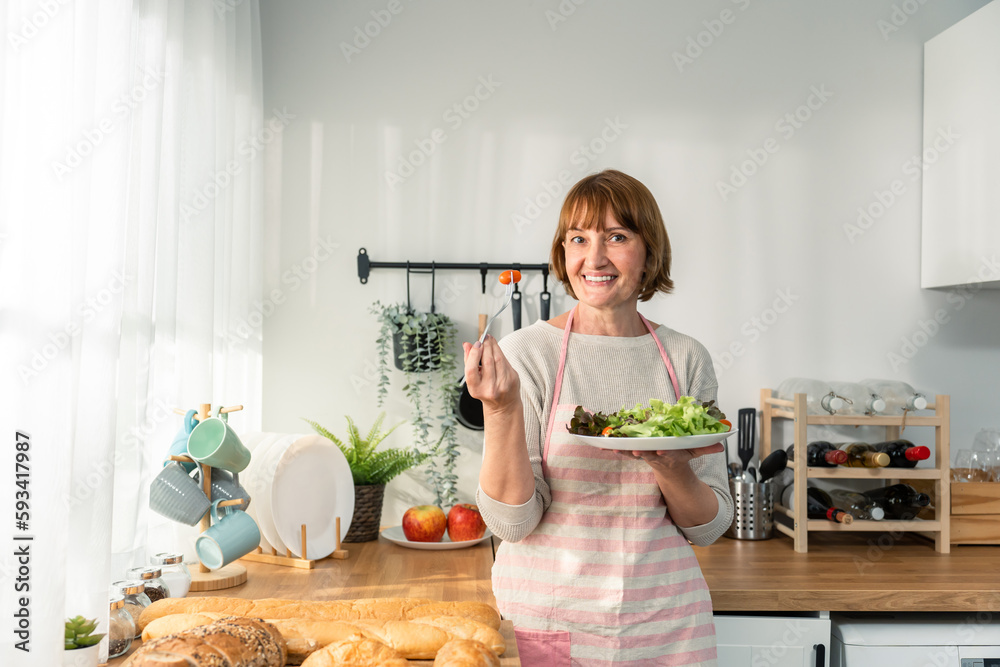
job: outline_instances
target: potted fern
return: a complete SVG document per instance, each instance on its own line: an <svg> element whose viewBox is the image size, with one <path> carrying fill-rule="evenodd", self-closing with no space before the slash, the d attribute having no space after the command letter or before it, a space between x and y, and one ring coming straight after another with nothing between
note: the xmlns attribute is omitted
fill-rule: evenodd
<svg viewBox="0 0 1000 667"><path fill-rule="evenodd" d="M354 512L350 528L344 538L343 542L363 542L378 539L385 485L398 475L425 462L434 452L421 452L411 449L393 449L375 450L403 421L383 433L381 429L385 416L384 411L377 418L364 438L351 417L347 416L348 429L347 444L315 421L305 420L318 434L331 440L344 454L350 467L355 487L355 501Z"/></svg>
<svg viewBox="0 0 1000 667"><path fill-rule="evenodd" d="M375 301L370 310L380 321L380 334L376 341L378 353L378 405L382 407L388 392L390 347L394 366L405 373L406 381L403 390L411 405L411 421L414 427L418 451L436 453L428 463L427 480L435 494L435 504L445 507L457 504L457 476L455 472L458 454L454 408L460 394L460 387L455 379L458 375L457 328L448 316L440 313L415 311L405 304L384 305ZM439 432L438 445L432 445L435 430Z"/></svg>

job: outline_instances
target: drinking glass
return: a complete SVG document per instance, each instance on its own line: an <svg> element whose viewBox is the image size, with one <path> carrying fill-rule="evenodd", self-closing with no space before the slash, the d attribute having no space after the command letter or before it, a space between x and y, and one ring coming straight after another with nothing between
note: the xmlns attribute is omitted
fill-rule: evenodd
<svg viewBox="0 0 1000 667"><path fill-rule="evenodd" d="M952 478L952 482L971 482L973 474L973 450L955 450L953 453Z"/></svg>

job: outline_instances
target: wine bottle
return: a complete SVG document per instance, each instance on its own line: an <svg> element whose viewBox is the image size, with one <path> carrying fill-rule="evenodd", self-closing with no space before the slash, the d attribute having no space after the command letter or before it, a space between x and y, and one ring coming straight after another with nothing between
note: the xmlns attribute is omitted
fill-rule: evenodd
<svg viewBox="0 0 1000 667"><path fill-rule="evenodd" d="M807 444L806 454L807 466L812 467L834 467L846 463L848 457L846 452L840 450L830 443L823 440ZM794 445L790 445L786 450L789 462L794 459Z"/></svg>
<svg viewBox="0 0 1000 667"><path fill-rule="evenodd" d="M862 493L841 489L834 489L829 492L831 498L834 503L850 512L857 520L882 520L885 515L883 508L878 505Z"/></svg>
<svg viewBox="0 0 1000 667"><path fill-rule="evenodd" d="M848 382L831 382L830 386L834 392L845 400L846 405L838 414L861 416L866 415L870 416L883 413L887 405L880 395L861 384Z"/></svg>
<svg viewBox="0 0 1000 667"><path fill-rule="evenodd" d="M807 487L807 518L812 519L828 520L839 523L850 524L854 521L854 517L846 511L834 505L833 501L827 493L815 487ZM794 484L789 484L782 493L782 504L790 510L794 511Z"/></svg>
<svg viewBox="0 0 1000 667"><path fill-rule="evenodd" d="M789 378L782 382L777 389L778 398L793 401L795 394L802 393L807 394L807 413L812 414L834 414L843 409L845 403L832 389L829 385L821 381L803 378Z"/></svg>
<svg viewBox="0 0 1000 667"><path fill-rule="evenodd" d="M922 508L930 505L930 497L926 494L917 492L911 485L901 483L881 488L872 489L864 493L871 501L883 508L887 519L902 520L913 520Z"/></svg>
<svg viewBox="0 0 1000 667"><path fill-rule="evenodd" d="M904 439L900 439L874 444L873 448L877 451L888 454L890 458L889 467L914 468L919 461L928 459L930 455L930 449L924 446L916 446L910 441Z"/></svg>
<svg viewBox="0 0 1000 667"><path fill-rule="evenodd" d="M906 411L921 410L926 409L927 401L923 395L915 391L913 387L906 383L898 381L871 379L864 379L861 383L883 398L886 404L885 414L894 415L902 414Z"/></svg>
<svg viewBox="0 0 1000 667"><path fill-rule="evenodd" d="M861 442L840 443L839 448L847 453L848 458L847 462L843 464L847 467L864 467L875 468L888 466L890 460L889 455L875 450L870 444Z"/></svg>

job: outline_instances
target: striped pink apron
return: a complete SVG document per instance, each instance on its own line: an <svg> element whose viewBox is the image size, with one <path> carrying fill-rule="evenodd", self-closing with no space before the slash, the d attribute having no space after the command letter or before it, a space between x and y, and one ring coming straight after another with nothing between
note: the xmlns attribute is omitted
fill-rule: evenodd
<svg viewBox="0 0 1000 667"><path fill-rule="evenodd" d="M519 543L502 542L493 570L493 587L500 612L513 621L521 663L526 667L559 667L573 665L716 665L715 631L709 592L692 548L670 520L662 494L648 464L615 452L574 444L565 429L576 405L559 403L574 310L569 315L563 337L560 358L542 456L543 474L551 490L552 501L535 530ZM676 397L681 395L671 361L647 319L641 319L656 341Z"/></svg>

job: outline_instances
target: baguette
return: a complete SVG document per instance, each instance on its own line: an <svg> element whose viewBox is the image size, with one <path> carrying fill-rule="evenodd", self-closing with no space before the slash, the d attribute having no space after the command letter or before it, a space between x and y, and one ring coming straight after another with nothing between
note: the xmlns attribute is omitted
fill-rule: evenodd
<svg viewBox="0 0 1000 667"><path fill-rule="evenodd" d="M450 639L461 639L479 641L501 656L505 651L505 642L502 635L496 630L480 622L466 618L451 616L436 616L434 617L425 617L414 619L413 623L430 625L442 629L449 635Z"/></svg>
<svg viewBox="0 0 1000 667"><path fill-rule="evenodd" d="M500 660L497 654L483 643L475 640L461 639L455 639L446 643L438 653L434 661L434 667L500 667Z"/></svg>
<svg viewBox="0 0 1000 667"><path fill-rule="evenodd" d="M357 638L340 641L329 645L314 653L303 663L303 667L405 667L410 665L409 661L402 657L399 652L377 640L369 638Z"/></svg>
<svg viewBox="0 0 1000 667"><path fill-rule="evenodd" d="M477 602L442 602L419 598L372 598L353 600L325 601L311 601L272 599L253 600L240 598L216 597L196 597L192 598L166 598L155 602L143 610L138 620L138 629L141 633L154 620L171 614L196 614L208 612L222 613L226 615L273 619L305 619L343 621L364 620L411 620L424 616L461 616L482 622L496 630L500 625L499 613L488 604Z"/></svg>
<svg viewBox="0 0 1000 667"><path fill-rule="evenodd" d="M287 660L289 664L300 664L310 654L327 645L355 637L376 639L391 647L408 659L434 659L441 647L453 639L478 640L499 654L504 654L505 644L502 635L488 626L468 618L440 616L419 618L412 621L381 621L369 620L347 621L318 621L307 619L267 619L284 639L287 647ZM178 633L192 633L194 628L216 622L221 616L213 611L199 614L180 614L162 617L149 623L143 632L143 640L147 641Z"/></svg>

